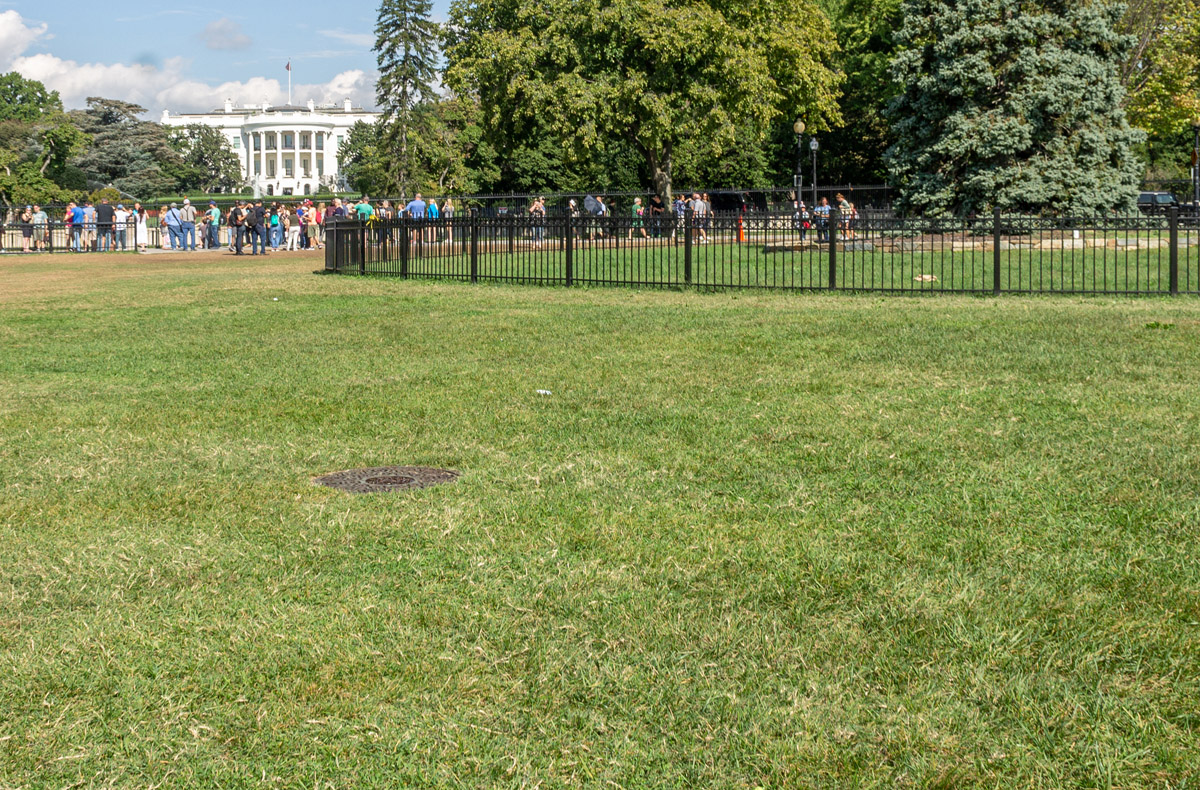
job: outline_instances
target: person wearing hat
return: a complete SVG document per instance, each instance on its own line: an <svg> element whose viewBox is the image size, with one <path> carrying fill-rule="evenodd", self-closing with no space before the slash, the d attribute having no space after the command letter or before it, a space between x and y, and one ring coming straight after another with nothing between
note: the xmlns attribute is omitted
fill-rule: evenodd
<svg viewBox="0 0 1200 790"><path fill-rule="evenodd" d="M163 222L169 235L170 247L171 250L177 250L181 246L183 241L182 230L182 218L177 203L172 202L163 217Z"/></svg>
<svg viewBox="0 0 1200 790"><path fill-rule="evenodd" d="M113 221L114 239L113 248L116 249L118 245L121 251L127 250L128 228L132 215L122 204L118 204L113 214Z"/></svg>
<svg viewBox="0 0 1200 790"><path fill-rule="evenodd" d="M183 202L183 207L180 212L181 226L181 239L183 250L196 251L196 210L191 204L189 199L185 198Z"/></svg>

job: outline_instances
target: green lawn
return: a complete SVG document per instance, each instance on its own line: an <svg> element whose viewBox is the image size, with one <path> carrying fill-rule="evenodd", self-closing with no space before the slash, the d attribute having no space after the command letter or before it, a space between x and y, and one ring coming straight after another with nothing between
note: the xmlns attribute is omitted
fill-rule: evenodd
<svg viewBox="0 0 1200 790"><path fill-rule="evenodd" d="M1184 788L1200 785L1200 387L1200 299L897 297L494 286L311 275L316 255L248 259L110 256L0 260L0 787L595 788L1067 787ZM326 471L389 464L429 464L463 472L454 485L389 495L348 495L310 483Z"/></svg>
<svg viewBox="0 0 1200 790"><path fill-rule="evenodd" d="M1169 250L1164 240L1144 233L1119 237L1125 246L1096 246L1082 246L1086 241L1054 237L1066 249L1035 249L1022 246L1002 249L1000 279L1004 291L1072 293L1164 293L1169 291ZM950 242L929 242L913 250L880 243L879 239L858 239L842 243L837 262L837 286L843 289L916 292L949 291L992 292L994 273L990 238L968 237L970 248L955 249ZM745 244L714 237L714 244L696 244L691 251L691 284L706 288L824 289L828 286L829 254L827 245L796 245L793 235L751 237ZM571 256L573 281L583 284L635 284L645 286L679 286L687 281L684 246L666 241L623 238L576 244ZM527 239L515 239L511 251L506 239L482 239L479 246L478 277L484 281L560 283L566 279L566 255L558 238L535 248ZM461 232L454 243L412 247L406 270L411 277L470 279L470 259ZM1200 293L1200 250L1193 235L1183 234L1178 254L1178 288L1185 293ZM399 245L370 244L363 273L398 274L401 270ZM346 257L344 266L357 273L357 258Z"/></svg>

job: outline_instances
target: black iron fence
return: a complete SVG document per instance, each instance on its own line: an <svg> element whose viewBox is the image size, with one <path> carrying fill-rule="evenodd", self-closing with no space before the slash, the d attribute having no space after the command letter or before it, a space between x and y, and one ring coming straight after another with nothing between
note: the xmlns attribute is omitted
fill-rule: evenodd
<svg viewBox="0 0 1200 790"><path fill-rule="evenodd" d="M445 220L333 220L326 226L326 272L485 282L653 287L744 288L984 293L1200 294L1200 224L1173 211L1164 217L1117 217L1081 220L994 215L971 219L902 219L882 216L850 217L833 210L828 219L784 213L761 213L667 216L661 218L564 216L536 220L527 216L485 217L477 214Z"/></svg>
<svg viewBox="0 0 1200 790"><path fill-rule="evenodd" d="M169 233L159 225L157 217L149 217L140 231L135 220L125 222L72 224L54 220L39 223L18 221L0 226L0 253L42 253L136 251L141 247L149 249L169 249L172 245ZM205 246L203 223L195 223L195 241L196 248ZM194 239L178 235L174 243L181 247L185 241L190 247ZM227 226L221 226L220 242L228 242Z"/></svg>

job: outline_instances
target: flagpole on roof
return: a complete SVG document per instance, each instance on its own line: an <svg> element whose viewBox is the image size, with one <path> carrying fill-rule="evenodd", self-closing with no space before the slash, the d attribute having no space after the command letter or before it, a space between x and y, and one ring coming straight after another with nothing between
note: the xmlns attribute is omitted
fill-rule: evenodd
<svg viewBox="0 0 1200 790"><path fill-rule="evenodd" d="M289 107L292 103L292 81L291 76L290 57L286 66L288 74L288 103Z"/></svg>

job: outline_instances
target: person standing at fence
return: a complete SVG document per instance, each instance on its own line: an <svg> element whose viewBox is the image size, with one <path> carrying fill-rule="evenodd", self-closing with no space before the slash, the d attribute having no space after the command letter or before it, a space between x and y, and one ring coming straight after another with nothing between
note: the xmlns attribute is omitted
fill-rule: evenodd
<svg viewBox="0 0 1200 790"><path fill-rule="evenodd" d="M80 225L75 223L75 210L78 206L73 202L69 202L65 210L63 221L67 232L69 248L75 252L79 252L79 241Z"/></svg>
<svg viewBox="0 0 1200 790"><path fill-rule="evenodd" d="M32 222L34 237L34 245L36 251L44 251L49 232L48 228L49 224L49 218L46 212L42 210L39 205L33 204Z"/></svg>
<svg viewBox="0 0 1200 790"><path fill-rule="evenodd" d="M799 232L800 242L806 241L806 233L810 226L810 215L807 206L803 200L794 201L793 222L793 229Z"/></svg>
<svg viewBox="0 0 1200 790"><path fill-rule="evenodd" d="M234 255L244 255L243 249L246 238L246 225L249 219L249 213L246 207L246 201L240 199L230 211L229 216L229 222L234 242Z"/></svg>
<svg viewBox="0 0 1200 790"><path fill-rule="evenodd" d="M370 203L369 198L364 195L354 207L354 213L359 220L365 222L369 220L374 214L374 210Z"/></svg>
<svg viewBox="0 0 1200 790"><path fill-rule="evenodd" d="M131 212L125 209L124 204L118 204L113 214L114 242L114 248L119 245L120 250L124 252L127 248L128 228Z"/></svg>
<svg viewBox="0 0 1200 790"><path fill-rule="evenodd" d="M693 234L698 240L698 244L708 244L708 238L705 226L705 220L707 213L707 204L702 198L700 193L693 193L691 204L693 215Z"/></svg>
<svg viewBox="0 0 1200 790"><path fill-rule="evenodd" d="M27 205L20 215L19 222L23 246L22 253L32 253L33 229L33 216L32 205Z"/></svg>
<svg viewBox="0 0 1200 790"><path fill-rule="evenodd" d="M829 237L829 221L831 210L827 198L822 197L813 211L817 228L818 243L828 242Z"/></svg>
<svg viewBox="0 0 1200 790"><path fill-rule="evenodd" d="M445 243L449 244L453 244L453 221L455 213L455 208L452 203L451 199L447 197L442 205L441 212L442 216L445 221L445 230L446 236Z"/></svg>
<svg viewBox="0 0 1200 790"><path fill-rule="evenodd" d="M537 197L530 206L528 211L530 218L531 234L534 247L541 247L544 239L546 211L544 197Z"/></svg>
<svg viewBox="0 0 1200 790"><path fill-rule="evenodd" d="M207 212L209 218L208 227L209 240L208 247L212 249L220 248L219 231L222 219L222 215L215 201L210 200Z"/></svg>
<svg viewBox="0 0 1200 790"><path fill-rule="evenodd" d="M635 197L631 209L631 223L627 238L632 239L635 230L639 231L642 238L647 238L647 234L644 226L644 219L645 211L640 197Z"/></svg>
<svg viewBox="0 0 1200 790"><path fill-rule="evenodd" d="M191 205L190 199L184 198L182 208L178 210L180 222L180 228L179 232L181 249L185 251L196 251L196 209Z"/></svg>
<svg viewBox="0 0 1200 790"><path fill-rule="evenodd" d="M251 210L251 216L252 222L251 227L252 237L251 244L252 254L267 255L266 218L266 212L261 198L257 198Z"/></svg>
<svg viewBox="0 0 1200 790"><path fill-rule="evenodd" d="M426 219L429 220L430 226L428 230L428 235L430 243L438 243L440 232L440 211L435 198L431 197L427 202Z"/></svg>
<svg viewBox="0 0 1200 790"><path fill-rule="evenodd" d="M675 239L679 231L684 225L687 207L687 203L682 195L676 195L672 203L673 224L671 231L671 238Z"/></svg>
<svg viewBox="0 0 1200 790"><path fill-rule="evenodd" d="M98 249L107 252L114 246L113 227L115 211L107 197L102 197L100 204L95 207L98 232L99 236Z"/></svg>
<svg viewBox="0 0 1200 790"><path fill-rule="evenodd" d="M648 206L649 222L651 230L651 236L658 239L661 235L663 213L665 212L665 206L660 195L656 194L649 199Z"/></svg>
<svg viewBox="0 0 1200 790"><path fill-rule="evenodd" d="M305 228L307 240L307 244L306 249L312 250L319 248L319 214L311 205L306 209L305 220Z"/></svg>
<svg viewBox="0 0 1200 790"><path fill-rule="evenodd" d="M287 250L300 250L301 213L298 206L293 205L286 211L287 227Z"/></svg>
<svg viewBox="0 0 1200 790"><path fill-rule="evenodd" d="M85 200L83 211L84 216L83 225L83 247L86 252L96 251L96 243L97 238L96 231L96 212L95 208L90 200Z"/></svg>
<svg viewBox="0 0 1200 790"><path fill-rule="evenodd" d="M144 207L139 203L134 203L134 240L138 252L145 252L148 244L148 214Z"/></svg>
<svg viewBox="0 0 1200 790"><path fill-rule="evenodd" d="M164 215L163 219L169 238L171 250L176 250L183 246L183 225L182 216L176 203L171 203Z"/></svg>

